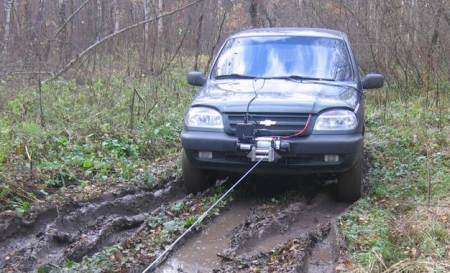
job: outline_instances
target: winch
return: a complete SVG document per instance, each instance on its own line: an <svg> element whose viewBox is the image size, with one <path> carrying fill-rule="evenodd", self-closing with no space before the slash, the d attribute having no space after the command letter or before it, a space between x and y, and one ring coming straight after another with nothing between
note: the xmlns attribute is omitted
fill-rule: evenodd
<svg viewBox="0 0 450 273"><path fill-rule="evenodd" d="M268 162L275 162L281 158L282 158L282 154L288 152L290 147L289 143L278 136L274 137L270 136L256 136L257 130L254 130L254 126L251 124L237 124L236 132L238 139L236 146L238 151L248 151L247 156L249 158L254 162L260 160Z"/></svg>

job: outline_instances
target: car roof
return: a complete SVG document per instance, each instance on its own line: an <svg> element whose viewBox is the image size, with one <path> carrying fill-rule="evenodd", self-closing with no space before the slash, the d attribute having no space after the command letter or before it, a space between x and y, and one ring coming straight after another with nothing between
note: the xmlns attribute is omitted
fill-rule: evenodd
<svg viewBox="0 0 450 273"><path fill-rule="evenodd" d="M284 27L279 28L259 28L244 30L233 34L230 38L244 37L263 36L297 36L316 37L320 37L342 39L346 39L346 35L344 32L336 30L320 28L306 28Z"/></svg>

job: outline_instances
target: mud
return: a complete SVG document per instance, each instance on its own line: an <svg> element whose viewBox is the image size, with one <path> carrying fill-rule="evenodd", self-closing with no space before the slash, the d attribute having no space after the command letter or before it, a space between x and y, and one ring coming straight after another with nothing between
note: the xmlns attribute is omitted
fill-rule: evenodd
<svg viewBox="0 0 450 273"><path fill-rule="evenodd" d="M231 228L237 226L247 218L252 202L251 200L245 200L230 205L228 209L224 211L215 219L200 233L193 235L175 254L155 271L160 273L167 272L177 272L181 269L187 272L209 272L215 268L220 267L221 259L219 255L222 251L230 245L231 239L227 234Z"/></svg>
<svg viewBox="0 0 450 273"><path fill-rule="evenodd" d="M344 245L344 241L338 241L342 239L338 235L338 230L335 221L330 221L330 229L328 233L325 238L322 238L322 241L318 242L314 247L308 260L307 268L307 272L314 273L332 273L336 271L336 264L339 259L342 255L341 251L343 251Z"/></svg>
<svg viewBox="0 0 450 273"><path fill-rule="evenodd" d="M166 188L151 192L144 188L135 187L122 189L116 192L107 193L96 199L83 202L69 202L42 207L28 213L22 218L7 212L0 215L0 264L3 271L18 272L32 272L40 268L56 268L65 260L80 261L84 255L91 255L106 247L120 242L129 237L142 226L150 212L165 202L170 202L181 198L185 195L179 184L173 183Z"/></svg>
<svg viewBox="0 0 450 273"><path fill-rule="evenodd" d="M230 210L214 220L203 232L192 237L162 265L155 271L159 273L186 272L335 272L336 265L342 255L343 242L339 237L335 218L347 210L350 204L338 202L334 197L335 186L322 181L311 181L312 177L306 181L287 181L274 183L273 178L255 178L241 189L246 200L244 204L240 201L230 206Z"/></svg>
<svg viewBox="0 0 450 273"><path fill-rule="evenodd" d="M297 178L283 177L252 177L237 187L234 200L199 231L189 234L169 256L166 260L150 272L334 272L342 254L343 244L335 221L336 217L345 212L351 204L338 202L335 198L335 184L316 177ZM63 204L55 204L29 211L24 217L19 217L10 212L5 212L0 215L0 268L5 272L35 272L40 268L56 270L66 260L80 261L86 255L90 256L106 247L111 246L131 238L145 226L146 220L152 212L166 204L187 198L179 181L168 182L166 187L154 192L138 187L131 187L104 194L96 199L83 202L68 201ZM144 261L131 272L142 272L149 261Z"/></svg>

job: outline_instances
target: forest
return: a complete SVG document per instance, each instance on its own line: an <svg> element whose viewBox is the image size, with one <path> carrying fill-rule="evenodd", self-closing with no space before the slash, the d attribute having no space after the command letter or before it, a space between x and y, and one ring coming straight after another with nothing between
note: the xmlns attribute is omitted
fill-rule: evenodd
<svg viewBox="0 0 450 273"><path fill-rule="evenodd" d="M449 272L450 266L450 79L450 0L216 0L2 0L0 39L0 219L5 223L27 222L32 211L47 204L64 204L67 198L73 201L92 200L110 190L131 186L144 187L151 192L164 188L165 183L182 180L179 161L181 147L179 137L186 108L197 90L186 83L186 73L194 70L207 72L223 42L229 35L244 29L267 27L315 27L341 30L348 34L355 51L361 75L373 72L384 74L385 87L367 93L366 169L367 195L335 219L345 243L345 260L336 263L336 270L346 272ZM141 223L149 233L123 243L113 242L103 250L82 251L57 261L34 261L23 267L22 252L0 255L0 266L6 273L27 270L50 272L66 269L94 271L96 267L109 268L103 272L132 272L132 263L149 264L162 247L168 244L205 209L200 205L218 199L215 192L200 197L198 214L188 213L184 203L172 211L181 223L164 234L165 223L173 221L155 214ZM151 254L131 253L145 242ZM7 245L8 235L1 235L0 250ZM267 265L252 272L270 272ZM7 224L0 224L4 234Z"/></svg>
<svg viewBox="0 0 450 273"><path fill-rule="evenodd" d="M42 80L61 78L82 80L87 75L100 75L104 77L147 75L152 76L160 74L166 69L183 62L185 58L204 56L211 58L225 38L230 34L239 30L255 27L318 27L339 29L348 33L359 56L361 71L378 71L386 75L390 82L401 82L416 83L424 86L440 79L448 79L449 69L448 57L450 14L448 0L418 1L379 1L349 0L249 1L173 1L167 0L151 1L113 0L109 1L43 0L34 1L22 0L4 0L3 4L2 23L2 77L11 76L17 77L41 75ZM106 69L113 64L121 63L122 67L115 67L114 71ZM203 62L201 69L207 69L209 62ZM107 61L99 63L98 58Z"/></svg>

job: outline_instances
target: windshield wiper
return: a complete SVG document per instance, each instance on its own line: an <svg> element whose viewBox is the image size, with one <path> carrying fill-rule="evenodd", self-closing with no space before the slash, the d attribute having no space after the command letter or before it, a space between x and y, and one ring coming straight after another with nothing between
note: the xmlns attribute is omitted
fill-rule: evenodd
<svg viewBox="0 0 450 273"><path fill-rule="evenodd" d="M281 76L269 77L265 79L283 79L301 81L335 81L335 79L329 78L322 78L306 76L296 75L284 75L286 76Z"/></svg>
<svg viewBox="0 0 450 273"><path fill-rule="evenodd" d="M341 82L336 81L335 79L329 78L318 78L310 77L295 75L287 75L289 76L268 77L263 79L282 79L303 83L320 84L330 86L347 86L352 88L362 94L357 88L351 85L345 84Z"/></svg>
<svg viewBox="0 0 450 273"><path fill-rule="evenodd" d="M257 77L255 76L242 74L232 73L233 74L220 75L213 77L216 79L254 79Z"/></svg>

